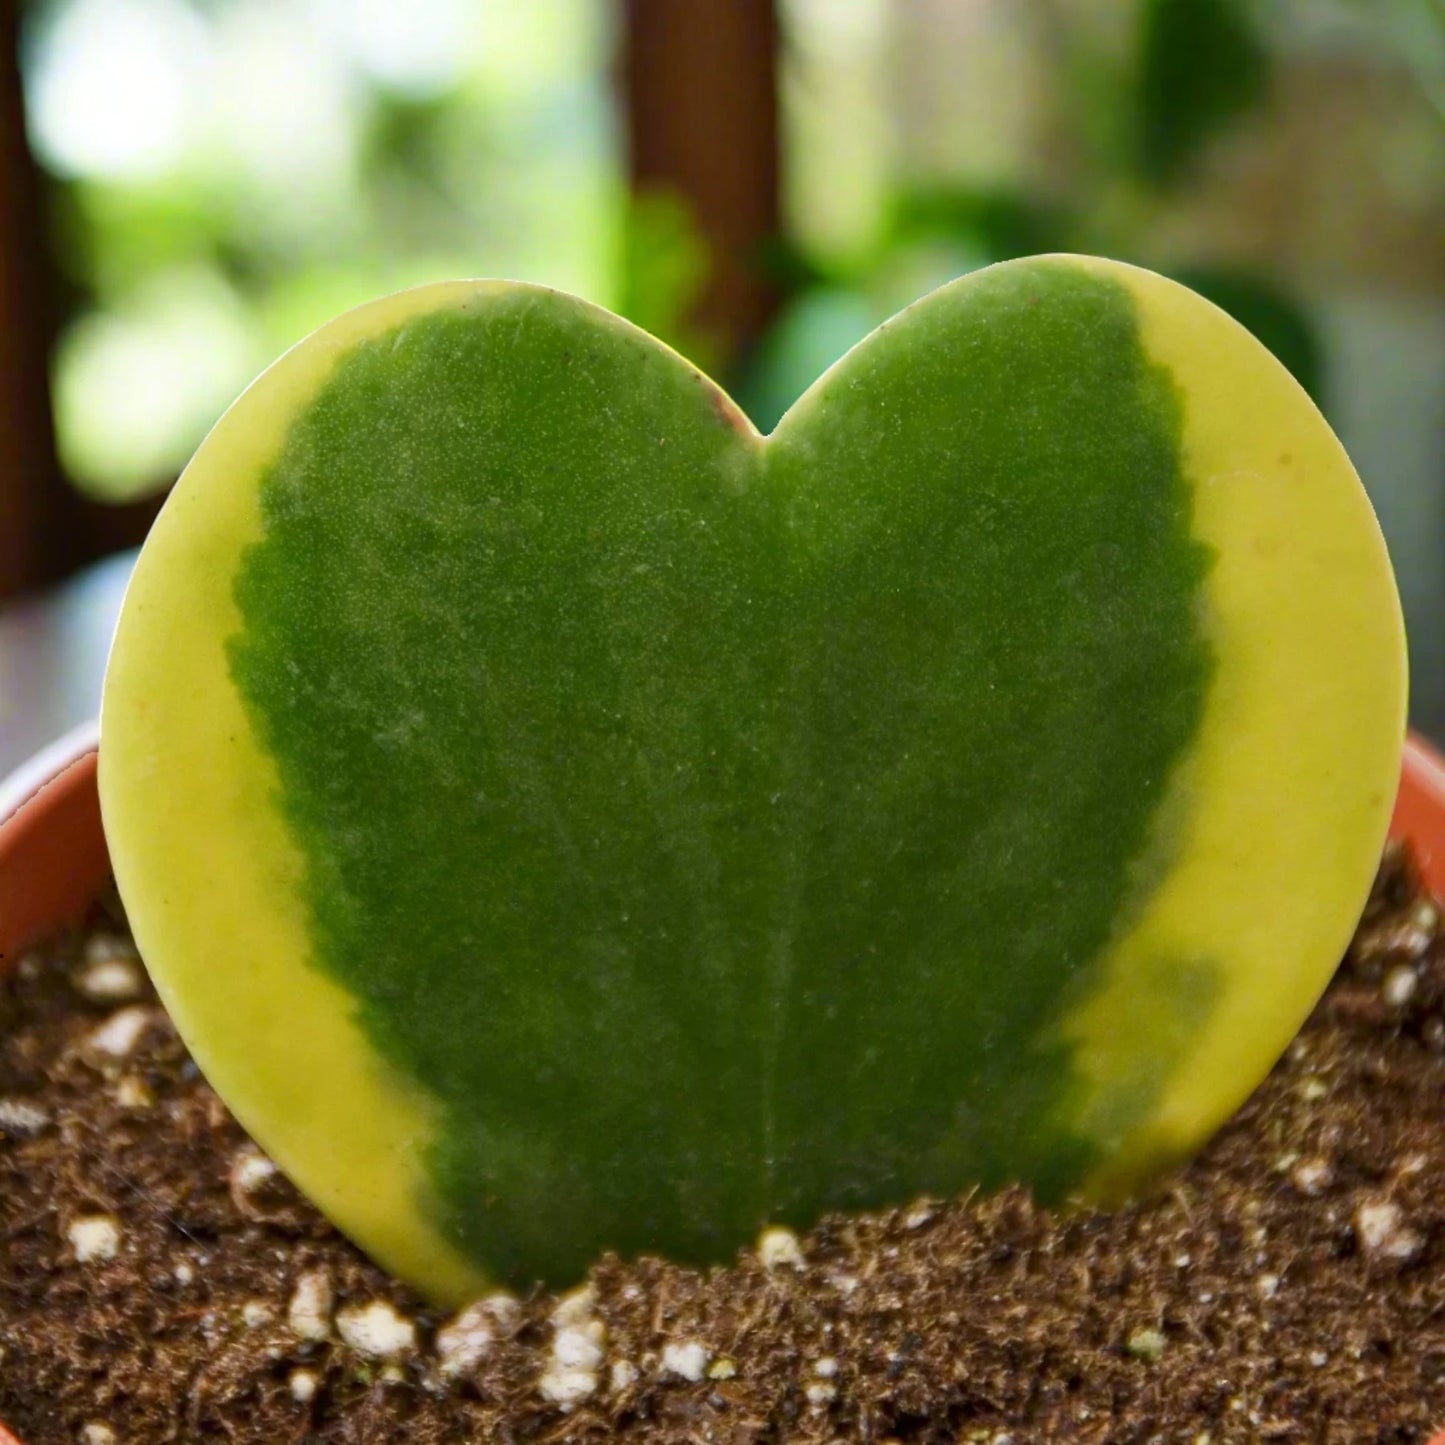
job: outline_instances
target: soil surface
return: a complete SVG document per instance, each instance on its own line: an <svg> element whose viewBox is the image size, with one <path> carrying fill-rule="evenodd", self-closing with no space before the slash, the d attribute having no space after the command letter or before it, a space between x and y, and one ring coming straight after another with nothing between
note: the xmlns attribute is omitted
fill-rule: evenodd
<svg viewBox="0 0 1445 1445"><path fill-rule="evenodd" d="M775 1231L730 1268L702 1273L652 1261L601 1260L586 1287L568 1296L491 1297L448 1321L384 1275L328 1227L255 1149L200 1077L151 993L123 931L103 921L24 960L0 993L0 1416L30 1445L223 1440L238 1442L689 1441L728 1445L782 1441L1045 1442L1422 1442L1445 1417L1445 961L1436 905L1421 894L1407 859L1390 854L1350 956L1296 1044L1233 1123L1153 1201L1112 1214L1044 1212L1018 1191L829 1221L802 1238Z"/></svg>

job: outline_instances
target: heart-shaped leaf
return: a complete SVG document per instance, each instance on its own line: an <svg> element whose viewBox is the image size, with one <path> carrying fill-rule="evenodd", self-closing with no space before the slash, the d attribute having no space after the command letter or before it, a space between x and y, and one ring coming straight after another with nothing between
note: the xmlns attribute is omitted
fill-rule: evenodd
<svg viewBox="0 0 1445 1445"><path fill-rule="evenodd" d="M763 439L704 377L646 335L576 299L526 286L472 283L423 288L349 313L285 356L227 413L188 469L139 560L104 694L101 784L116 873L143 952L196 1058L245 1124L312 1196L377 1257L442 1298L459 1298L490 1280L566 1283L603 1249L722 1259L763 1225L1020 1177L1046 1197L1119 1195L1192 1148L1239 1103L1300 1023L1351 932L1386 829L1403 727L1403 645L1397 597L1373 515L1343 452L1305 395L1244 330L1189 292L1148 272L1084 258L1054 256L989 268L922 300L852 351Z"/></svg>

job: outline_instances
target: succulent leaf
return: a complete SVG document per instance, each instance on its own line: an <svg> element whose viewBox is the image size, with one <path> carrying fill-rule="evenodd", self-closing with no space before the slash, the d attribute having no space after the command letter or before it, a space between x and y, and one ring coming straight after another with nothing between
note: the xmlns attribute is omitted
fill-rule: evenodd
<svg viewBox="0 0 1445 1445"><path fill-rule="evenodd" d="M1362 905L1389 816L1403 730L1403 638L1393 578L1368 502L1336 439L1289 375L1236 323L1174 282L1112 262L1047 256L978 271L912 306L841 360L763 439L711 382L646 334L570 296L502 282L430 286L353 311L287 353L224 416L181 480L140 560L120 624L104 699L100 787L117 877L145 958L201 1066L258 1140L365 1249L439 1298L462 1299L489 1281L568 1283L603 1249L722 1260L765 1225L1021 1177L1047 1198L1122 1196L1198 1145L1264 1074L1322 988Z"/></svg>

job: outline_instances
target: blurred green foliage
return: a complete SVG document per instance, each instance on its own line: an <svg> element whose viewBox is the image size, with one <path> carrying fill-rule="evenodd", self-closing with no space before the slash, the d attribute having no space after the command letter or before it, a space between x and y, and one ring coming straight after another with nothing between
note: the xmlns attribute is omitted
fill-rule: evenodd
<svg viewBox="0 0 1445 1445"><path fill-rule="evenodd" d="M774 274L786 296L775 322L732 381L738 400L767 431L822 370L900 307L948 280L999 260L1051 251L1084 251L1110 255L1170 273L1230 313L1272 350L1316 400L1323 403L1325 360L1319 336L1303 306L1274 277L1198 262L1181 265L1140 252L1138 219L1193 176L1212 143L1262 103L1270 87L1269 55L1252 12L1241 0L1139 0L1132 39L1121 62L1085 49L1059 68L1067 92L1055 98L1080 151L1070 193L1045 197L1023 187L961 184L899 188L870 246L842 260L819 258L783 246L774 257Z"/></svg>
<svg viewBox="0 0 1445 1445"><path fill-rule="evenodd" d="M406 7L364 0L26 0L22 61L31 140L51 179L54 227L69 306L53 367L61 458L78 484L97 497L123 499L165 487L218 414L262 366L333 314L384 292L449 276L502 275L541 281L617 304L619 259L630 223L608 71L614 37L611 0L410 0Z"/></svg>
<svg viewBox="0 0 1445 1445"><path fill-rule="evenodd" d="M52 174L56 228L71 317L56 354L55 391L61 452L75 480L97 496L127 497L165 486L220 410L264 363L331 315L373 295L444 276L502 274L574 290L623 313L723 379L765 429L841 353L896 310L942 282L998 259L1052 250L1093 250L1159 266L1159 258L1139 253L1140 217L1189 182L1214 141L1255 109L1270 90L1269 56L1247 0L1127 0L1134 30L1121 58L1084 42L1058 72L1056 103L1078 151L1070 188L1046 198L1025 184L899 183L884 200L867 242L839 257L780 236L762 259L782 299L775 323L750 354L725 367L722 347L691 320L709 270L706 244L683 204L669 195L628 196L609 72L617 15L612 0L415 0L405 13L370 0L27 0L26 83L37 150ZM1322 387L1322 351L1305 312L1272 278L1189 266L1177 272L1255 331L1318 397ZM1384 0L1402 13L1445 0Z"/></svg>
<svg viewBox="0 0 1445 1445"><path fill-rule="evenodd" d="M1138 110L1135 137L1140 174L1159 185L1181 180L1218 128L1250 110L1265 95L1268 79L1268 54L1239 0L1143 0L1135 90Z"/></svg>

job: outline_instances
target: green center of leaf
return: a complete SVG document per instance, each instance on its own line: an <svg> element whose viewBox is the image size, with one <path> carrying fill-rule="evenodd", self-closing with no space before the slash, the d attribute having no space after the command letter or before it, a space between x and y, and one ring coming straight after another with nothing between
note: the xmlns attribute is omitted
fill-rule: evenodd
<svg viewBox="0 0 1445 1445"><path fill-rule="evenodd" d="M1079 1183L1094 1149L1060 1123L1075 1079L1055 1026L1093 987L1098 958L1140 902L1171 844L1159 805L1202 716L1212 668L1201 615L1210 554L1191 535L1191 491L1180 465L1180 400L1141 346L1131 295L1107 276L1043 262L975 277L970 305L916 307L853 353L762 443L707 383L654 343L565 298L530 292L419 318L348 353L296 422L261 488L265 528L235 584L245 629L229 642L233 677L280 778L279 806L304 856L314 965L346 987L378 1052L441 1103L444 1122L429 1163L436 1209L449 1236L510 1283L573 1278L604 1248L715 1260L769 1221L808 1224L822 1212L1022 1176L1053 1198ZM1191 997L1208 1010L1208 960L1192 968ZM1129 1107L1150 1108L1147 1078Z"/></svg>

